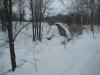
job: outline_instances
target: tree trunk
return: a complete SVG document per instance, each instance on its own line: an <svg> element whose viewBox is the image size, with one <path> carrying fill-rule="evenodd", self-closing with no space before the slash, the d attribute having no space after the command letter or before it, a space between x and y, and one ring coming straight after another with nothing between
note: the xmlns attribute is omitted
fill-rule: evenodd
<svg viewBox="0 0 100 75"><path fill-rule="evenodd" d="M12 0L9 0L8 4L9 2L8 6L9 4L8 9L9 9L7 19L7 25L8 33L9 43L10 51L11 59L12 71L14 71L16 67L16 60L14 48L14 42L13 38L12 25Z"/></svg>
<svg viewBox="0 0 100 75"><path fill-rule="evenodd" d="M34 18L33 5L34 1L32 0L30 0L30 4L32 16L32 29L33 33L32 31L33 35L33 41L35 41L35 33L34 29L35 27L34 22Z"/></svg>
<svg viewBox="0 0 100 75"><path fill-rule="evenodd" d="M93 33L93 39L94 37L94 27L93 29L94 21L94 0L90 0L91 2L90 1L91 5L91 30Z"/></svg>

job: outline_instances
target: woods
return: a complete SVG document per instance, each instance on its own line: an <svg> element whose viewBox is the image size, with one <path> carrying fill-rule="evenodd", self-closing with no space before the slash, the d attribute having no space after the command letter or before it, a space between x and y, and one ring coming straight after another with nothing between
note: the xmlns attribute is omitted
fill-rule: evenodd
<svg viewBox="0 0 100 75"><path fill-rule="evenodd" d="M36 46L40 46L40 43L46 43L46 47L49 47L47 43L47 42L52 41L52 39L48 40L47 41L47 37L52 27L50 26L54 26L58 21L60 23L61 21L61 25L65 25L63 29L68 29L68 30L71 34L72 37L66 41L70 42L69 41L69 40L73 40L74 36L78 36L82 35L85 28L90 26L90 29L93 35L93 38L95 38L95 26L98 26L98 32L100 29L100 1L98 0L72 0L70 4L70 6L67 6L68 1L64 0L58 0L56 1L52 0L0 0L0 32L5 34L3 35L5 35L3 39L0 38L0 48L7 47L8 50L9 48L10 55L10 59L9 59L11 62L11 70L13 72L18 68L19 64L17 64L17 61L19 61L19 59L16 53L19 48L19 53L21 52L20 45L18 49L17 47L19 39L22 41L24 37L25 42L27 39L25 38L28 38L31 45L30 44L29 48L27 43L23 44L27 47L25 50L27 49L30 50L32 49L33 52L30 52L34 55L33 56L29 58L31 58L35 59L31 61L34 61L36 73L38 70L38 61L39 55L37 58L35 52L37 53L42 53L42 51L38 51L38 49L43 49ZM62 10L60 14L57 8L54 9L57 11L54 11L53 10L53 6L52 3L57 3L55 2L59 1L60 4L57 6L59 6L58 8L62 5L65 11L64 13ZM58 23L58 31L63 35L66 33L65 37L67 37L67 33L60 28ZM28 60L23 60L22 56L19 57L21 57L21 61L26 62L32 62ZM61 41L61 39L66 40L63 38L58 39ZM37 47L36 52L35 49ZM64 36L59 35L62 37ZM52 11L53 11L53 13L52 15ZM2 35L0 36L1 38L2 36ZM3 43L1 42L2 40L3 42ZM44 44L43 47L45 47ZM45 38L45 42L44 40ZM52 47L51 45L50 47ZM23 65L22 63L21 65ZM27 56L27 53L26 54ZM32 63L33 65L33 62Z"/></svg>
<svg viewBox="0 0 100 75"><path fill-rule="evenodd" d="M0 17L2 28L3 31L7 32L9 41L8 40L10 50L11 62L12 67L12 71L14 71L17 65L16 64L16 58L14 44L16 38L22 29L28 25L28 24L25 25L21 28L19 30L17 33L18 34L13 34L13 29L14 31L13 27L14 27L12 23L14 22L12 21L17 21L15 22L19 21L17 19L18 14L16 17L16 15L13 11L12 9L14 6L18 6L18 10L19 16L20 25L22 25L22 21L24 21L25 11L24 11L26 6L25 5L25 1L23 0L17 0L19 1L15 0L1 0L0 3ZM33 37L33 41L39 40L40 42L42 38L41 29L41 23L43 20L43 15L44 15L46 10L48 7L50 0L37 0L39 1L35 0L30 0L29 5L30 3L30 7L29 7L31 11L32 17L31 15L32 19L32 23ZM14 20L12 19L15 18Z"/></svg>

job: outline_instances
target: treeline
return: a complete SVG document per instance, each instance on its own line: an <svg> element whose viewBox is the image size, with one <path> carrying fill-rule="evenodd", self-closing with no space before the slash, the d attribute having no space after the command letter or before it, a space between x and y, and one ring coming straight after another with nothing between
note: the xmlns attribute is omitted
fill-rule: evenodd
<svg viewBox="0 0 100 75"><path fill-rule="evenodd" d="M91 18L90 14L84 13L83 14L79 13L71 13L66 15L60 14L52 16L48 16L44 18L44 21L48 22L50 25L55 24L53 23L58 22L67 23L68 25L73 24L79 24L90 25L91 23ZM94 16L94 25L100 25L100 11L99 6L98 8L95 12L93 18Z"/></svg>
<svg viewBox="0 0 100 75"><path fill-rule="evenodd" d="M93 33L94 36L94 25L98 25L98 30L100 26L100 0L74 0L72 3L71 7L67 8L66 6L66 2L63 0L58 0L61 1L61 2L63 6L64 4L65 10L69 13L65 15L59 14L55 16L47 16L44 20L50 24L51 25L55 23L56 22L68 23L67 24L72 34L79 33L77 34L81 34L82 33L82 29L85 29L83 28L85 24L86 25L91 25L91 30Z"/></svg>

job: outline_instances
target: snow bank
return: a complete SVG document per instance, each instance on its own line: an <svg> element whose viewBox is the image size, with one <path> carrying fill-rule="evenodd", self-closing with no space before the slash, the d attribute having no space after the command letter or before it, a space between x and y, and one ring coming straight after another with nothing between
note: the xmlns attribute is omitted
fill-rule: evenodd
<svg viewBox="0 0 100 75"><path fill-rule="evenodd" d="M45 36L48 34L46 33L42 33L44 34L42 42L37 42L36 44L32 42L32 38L31 27L30 25L28 29L25 28L22 32L24 32L25 33L20 33L15 42L15 49L16 53L17 67L15 71L16 72L8 72L5 74L10 75L100 75L100 58L99 60L100 54L100 32L96 32L95 35L95 39L93 39L91 32L86 31L84 34L71 40L67 45L66 50L61 43L61 38L58 38L56 37L51 40L47 40ZM0 75L3 71L4 72L8 70L11 69L10 64L10 60L9 49L7 48L0 48L0 51L3 51L4 54L2 60L0 57ZM35 63L34 59L34 55L36 58L37 68L37 72L35 72L35 67L34 63ZM2 64L5 64L3 67ZM47 31L49 30L46 30L43 32ZM46 28L46 26L43 27ZM28 35L30 36L27 36Z"/></svg>

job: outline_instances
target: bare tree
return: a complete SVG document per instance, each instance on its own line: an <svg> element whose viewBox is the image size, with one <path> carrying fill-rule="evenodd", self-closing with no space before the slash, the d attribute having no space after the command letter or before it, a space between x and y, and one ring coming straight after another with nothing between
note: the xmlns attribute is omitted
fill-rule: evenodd
<svg viewBox="0 0 100 75"><path fill-rule="evenodd" d="M37 40L41 41L42 36L41 31L41 23L43 20L44 15L46 11L47 10L49 5L51 4L51 0L30 0L30 5L32 16L32 24L33 28L32 26L33 32L33 39L34 41Z"/></svg>
<svg viewBox="0 0 100 75"><path fill-rule="evenodd" d="M47 8L49 6L49 2L50 0L30 0L30 9L31 9L31 15L32 15L32 30L34 31L32 33L33 33L33 40L36 43L38 39L40 42L42 38L42 32L41 32L41 28L42 28L41 24L43 20L43 17L44 17L45 12ZM36 58L35 58L35 55L33 54L34 55L34 61L35 61L35 69L37 71L37 64L36 64ZM35 49L35 47L33 49ZM34 52L33 53L34 53Z"/></svg>
<svg viewBox="0 0 100 75"><path fill-rule="evenodd" d="M25 11L24 12L24 7L25 1L23 0L19 0L18 5L18 9L20 21L20 26L22 23L22 21L24 17Z"/></svg>
<svg viewBox="0 0 100 75"><path fill-rule="evenodd" d="M12 29L12 0L2 0L3 4L3 10L4 8L3 15L4 19L3 20L5 24L5 25L7 28L9 41L7 42L9 42L10 52L11 59L12 71L14 71L16 67L16 60L14 48L13 34Z"/></svg>
<svg viewBox="0 0 100 75"><path fill-rule="evenodd" d="M4 0L1 0L0 3L0 18L2 26L2 31L5 31L6 29L5 23L5 19L4 8L5 10L4 4Z"/></svg>
<svg viewBox="0 0 100 75"><path fill-rule="evenodd" d="M99 31L100 25L100 0L97 0L96 7L97 7L96 12L97 16L96 14L97 18L98 29Z"/></svg>
<svg viewBox="0 0 100 75"><path fill-rule="evenodd" d="M12 28L12 1L10 0L2 0L3 4L3 12L2 10L3 14L2 14L4 18L5 19L2 19L5 24L5 26L6 26L8 31L8 35L9 41L8 40L9 44L10 50L11 59L12 71L14 71L16 67L16 62L15 58L14 45L13 39Z"/></svg>
<svg viewBox="0 0 100 75"><path fill-rule="evenodd" d="M91 6L91 30L93 33L93 39L94 37L94 27L93 29L94 21L94 1L96 0L90 0Z"/></svg>

